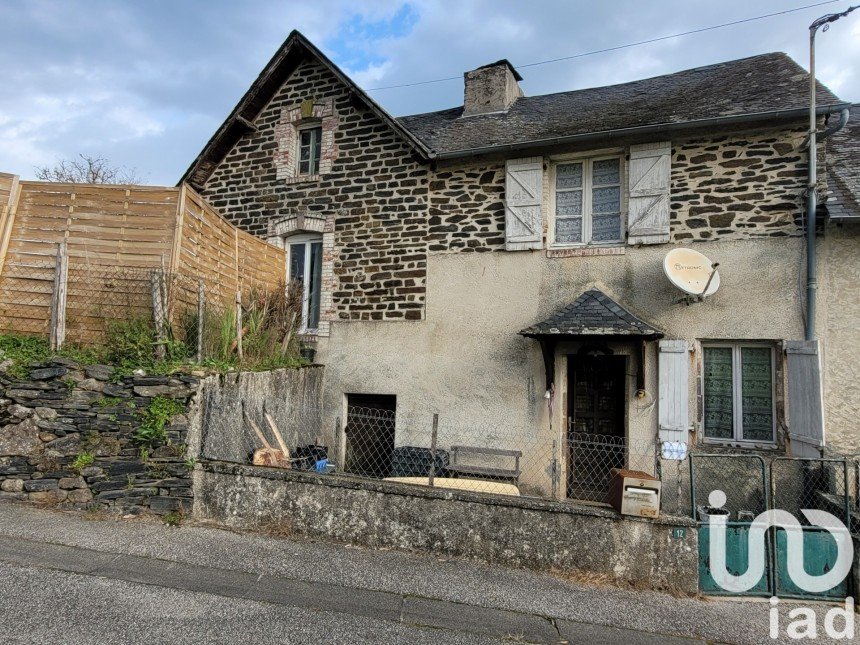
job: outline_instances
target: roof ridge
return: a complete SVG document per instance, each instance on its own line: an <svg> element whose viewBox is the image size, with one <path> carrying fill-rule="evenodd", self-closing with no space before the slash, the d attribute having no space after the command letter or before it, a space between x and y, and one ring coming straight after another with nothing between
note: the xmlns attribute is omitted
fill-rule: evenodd
<svg viewBox="0 0 860 645"><path fill-rule="evenodd" d="M517 101L547 97L573 94L579 92L584 92L612 88L617 88L679 75L715 69L719 67L756 59L778 58L789 61L804 73L809 73L804 69L785 52L770 52L761 54L723 61L695 67L682 69L672 72L639 78L629 81L604 85L597 85L568 90L519 97ZM438 110L398 116L397 120L442 113L462 109L462 105Z"/></svg>

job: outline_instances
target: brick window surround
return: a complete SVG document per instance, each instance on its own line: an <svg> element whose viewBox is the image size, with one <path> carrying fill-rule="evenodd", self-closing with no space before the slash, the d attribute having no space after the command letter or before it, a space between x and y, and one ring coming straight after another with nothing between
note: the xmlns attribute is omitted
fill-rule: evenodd
<svg viewBox="0 0 860 645"><path fill-rule="evenodd" d="M337 281L334 275L335 243L334 228L335 218L333 213L325 216L301 212L270 222L268 236L268 242L283 249L291 236L302 233L322 233L322 272L320 302L320 320L316 333L303 336L303 340L312 340L316 337L329 337L331 320L336 319L333 304L333 294L337 286Z"/></svg>
<svg viewBox="0 0 860 645"><path fill-rule="evenodd" d="M296 106L282 110L279 122L274 128L278 146L275 152L274 164L276 168L277 178L288 183L296 183L316 180L321 176L331 172L334 161L337 157L337 148L334 135L337 128L338 119L334 107L333 100L317 101L309 99ZM322 131L320 149L319 175L299 175L298 159L299 153L299 127L320 124Z"/></svg>

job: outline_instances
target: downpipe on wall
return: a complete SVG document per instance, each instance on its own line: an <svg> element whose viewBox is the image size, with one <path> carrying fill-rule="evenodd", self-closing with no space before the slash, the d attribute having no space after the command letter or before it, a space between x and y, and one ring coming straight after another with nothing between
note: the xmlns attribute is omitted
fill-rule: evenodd
<svg viewBox="0 0 860 645"><path fill-rule="evenodd" d="M854 11L859 5L850 7L844 12L824 15L809 26L810 38L810 67L809 71L810 85L808 187L807 185L806 234L807 282L805 339L808 341L815 340L816 332L815 326L817 283L817 268L815 240L816 236L816 221L817 199L816 191L817 179L817 144L842 128L847 123L849 112L848 108L841 109L839 123L821 132L817 132L816 113L815 41L817 30L827 31L830 24Z"/></svg>

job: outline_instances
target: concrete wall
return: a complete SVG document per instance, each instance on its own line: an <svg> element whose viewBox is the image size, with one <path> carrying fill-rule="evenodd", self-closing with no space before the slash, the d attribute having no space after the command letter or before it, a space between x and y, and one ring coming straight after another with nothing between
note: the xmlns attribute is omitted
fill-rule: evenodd
<svg viewBox="0 0 860 645"><path fill-rule="evenodd" d="M199 410L191 420L189 432L189 453L196 457L249 463L253 450L263 447L243 417L243 411L265 430L264 411L272 416L290 450L302 445L314 444L323 435L320 416L320 396L324 368L317 366L311 366L300 369L281 369L263 372L242 372L211 376L201 381ZM265 429L270 441L274 441L270 432Z"/></svg>
<svg viewBox="0 0 860 645"><path fill-rule="evenodd" d="M576 299L589 286L596 285L639 316L666 332L667 338L698 339L753 339L774 340L803 338L800 293L803 242L796 238L697 243L696 248L721 264L722 287L706 302L688 306L674 303L680 293L668 283L661 268L666 246L626 248L622 256L549 258L542 252L431 255L428 264L427 320L418 322L333 324L330 338L321 340L318 359L327 366L324 388L326 413L344 415L344 393L394 393L397 397L398 443L429 446L432 413L440 413L440 446L445 447L444 436L472 436L473 445L520 448L524 445L539 452L540 465L524 465L524 473L546 470L554 441L563 446L566 411L566 354L575 350L574 344L559 347L556 360L556 403L551 425L544 397L544 365L538 343L516 333ZM616 351L629 354L627 417L630 440L646 449L657 430L657 350L653 342L647 349L644 369L646 398L633 399L638 349L622 343L609 343ZM692 355L690 390L691 425L697 420L695 368L698 355ZM547 487L547 480L534 484Z"/></svg>
<svg viewBox="0 0 860 645"><path fill-rule="evenodd" d="M380 547L415 549L518 566L611 575L620 581L644 584L650 587L695 592L698 585L696 528L691 522L681 519L661 521L620 518L613 513L598 509L575 509L566 505L490 498L436 489L420 489L379 482L361 481L289 471L216 463L201 464L195 471L195 516L237 528L274 526L300 534ZM685 528L684 537L672 537L675 526Z"/></svg>

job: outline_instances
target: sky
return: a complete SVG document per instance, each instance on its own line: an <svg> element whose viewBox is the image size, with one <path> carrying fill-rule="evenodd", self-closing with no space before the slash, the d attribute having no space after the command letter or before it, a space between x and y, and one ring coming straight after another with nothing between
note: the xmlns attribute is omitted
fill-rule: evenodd
<svg viewBox="0 0 860 645"><path fill-rule="evenodd" d="M144 183L173 185L292 30L299 29L394 116L444 109L462 104L462 72L505 57L516 66L592 51L813 4L817 0L618 0L598 2L581 0L240 0L0 0L0 170L33 179L36 168L84 154L106 157L114 165L134 170ZM555 63L520 68L524 93L534 95L619 83L767 52L785 51L806 68L808 60L808 26L817 16L846 9L851 3L841 0L782 16ZM842 99L860 102L860 9L818 36L817 76ZM450 77L456 79L417 86L375 90L387 86Z"/></svg>

